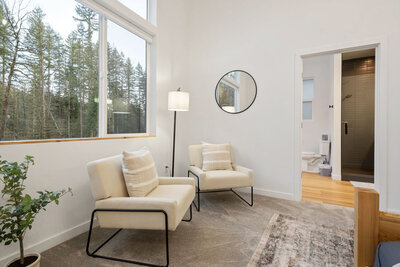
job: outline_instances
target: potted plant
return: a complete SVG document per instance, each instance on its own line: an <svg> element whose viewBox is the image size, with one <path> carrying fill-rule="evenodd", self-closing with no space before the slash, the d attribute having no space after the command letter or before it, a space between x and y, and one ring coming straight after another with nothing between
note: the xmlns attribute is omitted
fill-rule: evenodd
<svg viewBox="0 0 400 267"><path fill-rule="evenodd" d="M33 198L24 192L25 187L24 183L27 178L28 169L30 164L34 164L33 156L25 156L25 160L21 163L15 162L9 162L5 160L0 160L0 181L4 184L1 192L5 203L0 206L0 242L9 245L15 242L19 242L20 257L7 264L8 267L27 266L35 267L40 265L40 254L24 255L24 246L23 241L26 231L32 227L35 217L41 210L45 210L45 207L52 202L59 204L59 198L69 192L73 195L70 187L68 190L52 191L38 191L38 198Z"/></svg>

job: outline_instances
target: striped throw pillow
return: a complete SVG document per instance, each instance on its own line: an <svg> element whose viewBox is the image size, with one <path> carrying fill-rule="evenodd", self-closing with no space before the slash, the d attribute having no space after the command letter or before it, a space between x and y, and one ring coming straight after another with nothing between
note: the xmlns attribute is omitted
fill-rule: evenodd
<svg viewBox="0 0 400 267"><path fill-rule="evenodd" d="M230 144L213 144L203 143L202 146L203 165L202 169L205 171L218 170L232 170L231 154Z"/></svg>
<svg viewBox="0 0 400 267"><path fill-rule="evenodd" d="M150 193L154 188L158 186L159 182L157 178L157 174L154 162L151 154L146 147L134 152L123 152L123 173L128 193L130 197L143 197Z"/></svg>

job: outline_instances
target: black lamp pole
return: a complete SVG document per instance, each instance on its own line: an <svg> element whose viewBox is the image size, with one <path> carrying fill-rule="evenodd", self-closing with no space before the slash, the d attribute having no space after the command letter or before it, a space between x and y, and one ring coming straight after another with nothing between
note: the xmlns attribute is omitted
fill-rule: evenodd
<svg viewBox="0 0 400 267"><path fill-rule="evenodd" d="M176 128L176 111L174 111L174 122L173 139L173 146L172 163L172 177L174 177L174 164L175 158L174 160L175 156L175 144Z"/></svg>
<svg viewBox="0 0 400 267"><path fill-rule="evenodd" d="M179 87L176 92L174 92L179 94L175 94L175 99L176 97L178 98L174 100L174 95L171 95L171 99L170 97L170 93L174 93L172 92L169 93L168 98L169 103L168 104L168 109L172 111L174 111L173 142L172 165L172 172L171 174L173 178L175 173L174 171L175 169L175 153L176 133L176 121L177 111L188 111L188 105L186 108L185 104L185 100L187 100L187 106L189 103L189 98L188 100L189 94L187 93L178 93L182 90Z"/></svg>

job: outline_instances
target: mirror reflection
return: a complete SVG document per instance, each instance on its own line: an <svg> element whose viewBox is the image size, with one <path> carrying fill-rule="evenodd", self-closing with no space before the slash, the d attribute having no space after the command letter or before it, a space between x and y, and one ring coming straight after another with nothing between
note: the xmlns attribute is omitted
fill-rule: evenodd
<svg viewBox="0 0 400 267"><path fill-rule="evenodd" d="M244 71L240 70L236 70L227 73L220 79L216 87L215 95L217 103L221 109L226 112L234 114L242 112L246 110L251 106L254 101L256 97L257 91L257 87L254 78L248 73Z"/></svg>

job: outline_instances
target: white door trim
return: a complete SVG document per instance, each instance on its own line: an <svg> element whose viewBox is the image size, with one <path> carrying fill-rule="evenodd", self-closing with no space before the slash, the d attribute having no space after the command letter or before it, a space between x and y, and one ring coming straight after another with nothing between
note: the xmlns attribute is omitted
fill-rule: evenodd
<svg viewBox="0 0 400 267"><path fill-rule="evenodd" d="M341 124L341 107L342 103L341 99L342 71L342 53L335 53L333 56L333 107L334 105L333 114L333 126L331 140L331 159L332 169L332 179L337 180L341 180Z"/></svg>
<svg viewBox="0 0 400 267"><path fill-rule="evenodd" d="M300 201L302 188L301 177L301 153L302 149L301 144L302 136L301 127L301 123L302 105L301 107L302 85L303 59L304 57L328 54L340 53L363 49L376 48L375 93L375 171L374 175L375 181L375 189L380 195L380 210L387 211L387 118L387 38L383 36L366 40L338 44L310 49L297 52L295 56L294 117L294 171L293 175L294 179L294 196L295 200Z"/></svg>

